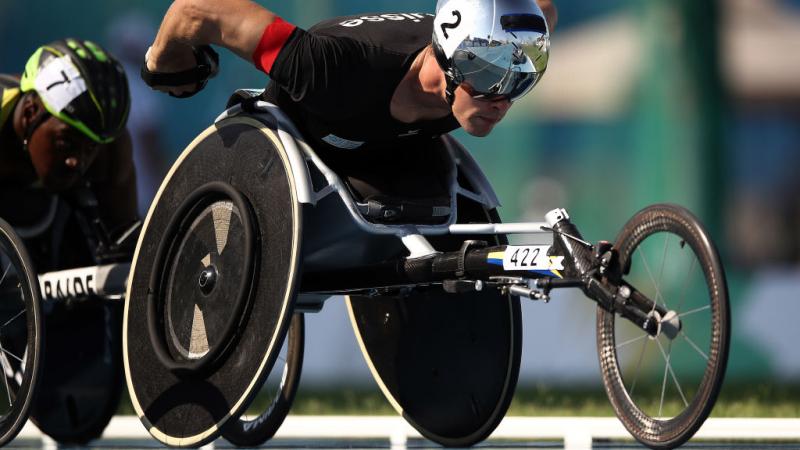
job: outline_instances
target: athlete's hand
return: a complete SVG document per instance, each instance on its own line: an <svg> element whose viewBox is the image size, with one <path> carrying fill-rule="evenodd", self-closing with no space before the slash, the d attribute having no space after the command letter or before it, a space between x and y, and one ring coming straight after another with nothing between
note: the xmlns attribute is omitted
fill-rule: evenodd
<svg viewBox="0 0 800 450"><path fill-rule="evenodd" d="M188 97L202 90L209 78L214 77L218 70L218 56L210 46L193 47L186 44L175 43L166 48L151 47L146 54L141 73L143 80L155 90L166 92L175 97Z"/></svg>
<svg viewBox="0 0 800 450"><path fill-rule="evenodd" d="M192 47L188 45L175 44L169 49L162 49L150 47L146 53L144 63L148 71L155 73L175 73L190 69L196 66L196 62ZM149 86L155 90L178 95L194 90L194 83L180 86L154 85Z"/></svg>

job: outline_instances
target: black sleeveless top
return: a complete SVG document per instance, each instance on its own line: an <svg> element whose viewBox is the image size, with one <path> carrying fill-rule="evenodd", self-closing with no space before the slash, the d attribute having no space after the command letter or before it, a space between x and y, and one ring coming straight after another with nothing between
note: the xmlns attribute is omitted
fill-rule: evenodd
<svg viewBox="0 0 800 450"><path fill-rule="evenodd" d="M341 17L324 21L307 30L295 29L280 51L272 67L270 75L272 79L265 94L268 100L276 103L290 116L312 146L322 153L335 150L366 151L376 148L408 147L427 144L431 139L458 128L458 122L450 115L442 119L409 124L398 121L391 116L390 106L395 90L408 71L420 51L430 44L433 27L433 14L396 13Z"/></svg>

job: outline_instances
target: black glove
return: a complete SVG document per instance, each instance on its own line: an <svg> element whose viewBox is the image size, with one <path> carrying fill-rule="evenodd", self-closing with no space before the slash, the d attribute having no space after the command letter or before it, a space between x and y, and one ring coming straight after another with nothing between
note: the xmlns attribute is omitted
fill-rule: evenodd
<svg viewBox="0 0 800 450"><path fill-rule="evenodd" d="M167 73L163 72L152 72L147 69L146 58L142 65L141 70L141 77L146 84L151 87L158 86L175 87L195 83L195 90L177 95L170 92L169 95L174 97L181 98L191 97L204 88L210 78L213 78L218 73L219 65L219 55L208 45L198 46L192 48L197 62L197 66L193 68L178 72Z"/></svg>

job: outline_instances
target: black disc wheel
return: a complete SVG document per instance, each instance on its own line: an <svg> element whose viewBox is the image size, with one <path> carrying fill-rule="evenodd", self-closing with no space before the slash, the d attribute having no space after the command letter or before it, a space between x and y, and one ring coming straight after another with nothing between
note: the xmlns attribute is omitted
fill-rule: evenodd
<svg viewBox="0 0 800 450"><path fill-rule="evenodd" d="M274 436L289 412L299 384L302 367L304 348L304 317L302 313L294 313L289 330L282 346L277 360L260 391L246 412L236 420L231 420L226 423L222 431L223 437L233 444L242 447L254 447L259 446Z"/></svg>
<svg viewBox="0 0 800 450"><path fill-rule="evenodd" d="M392 406L424 437L447 447L468 447L486 439L495 429L505 415L514 393L519 372L522 334L519 298L491 290L450 295L438 286L395 296L347 297L351 321L363 354L375 379ZM496 212L465 198L459 198L458 209L459 223L500 223ZM465 240L474 239L487 240L491 246L507 242L505 235L489 236L446 235L430 237L430 242L438 251L454 251L459 249Z"/></svg>
<svg viewBox="0 0 800 450"><path fill-rule="evenodd" d="M47 357L43 359L39 384L29 417L41 432L60 444L73 445L82 445L100 437L117 410L124 387L121 350L121 339L122 305L114 300L106 301L96 297L73 303L59 302L50 303L44 316L45 337L44 347L48 349Z"/></svg>
<svg viewBox="0 0 800 450"><path fill-rule="evenodd" d="M637 440L651 448L675 448L690 439L707 418L714 405L724 377L728 354L730 324L728 294L724 271L716 249L699 221L686 209L672 205L654 205L639 212L624 226L615 243L623 273L623 280L663 308L660 314L655 306L647 313L658 326L654 336L624 318L598 307L597 324L597 344L603 382L616 414L627 429Z"/></svg>
<svg viewBox="0 0 800 450"><path fill-rule="evenodd" d="M242 116L223 120L208 128L183 152L163 182L146 219L132 263L123 322L123 358L128 389L134 410L150 433L163 444L176 447L198 447L214 440L228 421L238 418L270 374L291 322L301 256L302 217L289 158L274 130L255 118Z"/></svg>
<svg viewBox="0 0 800 450"><path fill-rule="evenodd" d="M0 385L0 446L4 445L15 437L26 422L36 388L42 355L42 336L43 332L38 280L22 243L8 223L0 219L0 365L3 371L3 381Z"/></svg>

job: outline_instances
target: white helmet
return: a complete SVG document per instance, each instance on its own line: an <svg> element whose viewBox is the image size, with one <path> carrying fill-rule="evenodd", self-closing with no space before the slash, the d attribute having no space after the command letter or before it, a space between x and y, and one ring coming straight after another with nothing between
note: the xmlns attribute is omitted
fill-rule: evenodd
<svg viewBox="0 0 800 450"><path fill-rule="evenodd" d="M543 12L534 0L439 0L437 5L432 44L438 63L446 75L448 101L452 104L456 87L463 84L474 97L494 98L504 97L514 101L525 95L535 86L546 70L549 56L549 32Z"/></svg>

